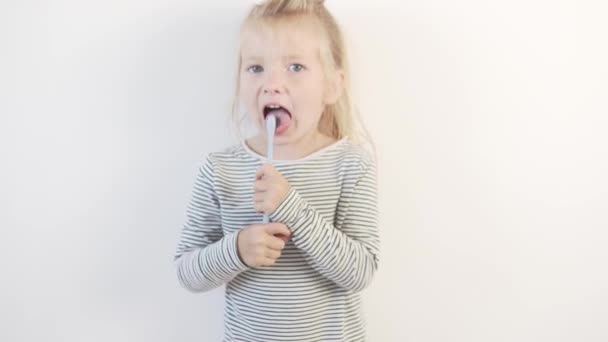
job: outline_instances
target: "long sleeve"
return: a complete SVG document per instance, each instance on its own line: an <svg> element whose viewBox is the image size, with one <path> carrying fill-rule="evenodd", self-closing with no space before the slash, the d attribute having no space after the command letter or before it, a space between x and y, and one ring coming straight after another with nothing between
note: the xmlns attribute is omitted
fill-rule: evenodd
<svg viewBox="0 0 608 342"><path fill-rule="evenodd" d="M223 233L221 224L220 205L213 186L213 166L210 156L207 156L197 175L191 199L186 212L187 217L182 229L174 257L174 262L177 272L177 276L181 285L192 292L205 292L220 286L229 281L249 267L239 258L237 251L237 241L238 231L227 234Z"/></svg>
<svg viewBox="0 0 608 342"><path fill-rule="evenodd" d="M373 162L365 162L353 178L354 184L349 190L342 194L337 206L336 223L337 228L316 210L292 187L277 209L269 216L273 222L284 222L292 231L292 239L295 246L304 251L311 266L327 278L342 287L355 292L361 291L369 285L378 267L380 245L378 227L376 167Z"/></svg>

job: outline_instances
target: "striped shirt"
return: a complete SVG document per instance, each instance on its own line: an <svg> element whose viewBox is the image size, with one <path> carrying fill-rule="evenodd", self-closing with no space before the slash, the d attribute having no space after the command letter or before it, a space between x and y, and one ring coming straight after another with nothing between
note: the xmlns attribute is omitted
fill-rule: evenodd
<svg viewBox="0 0 608 342"><path fill-rule="evenodd" d="M221 151L207 154L198 170L191 199L186 211L186 219L179 237L174 260L180 285L192 292L205 292L225 284L224 341L271 342L303 341L366 341L366 324L363 313L360 292L369 285L378 267L380 243L379 239L376 178L376 166L371 154L345 137L305 157L294 160L275 160L271 163L288 181L291 187L286 197L270 216L271 222L283 222L292 232L291 239L286 243L281 255L272 266L248 267L237 254L237 233L248 225L261 223L263 215L253 208L255 172L268 160L255 152L242 141Z"/></svg>

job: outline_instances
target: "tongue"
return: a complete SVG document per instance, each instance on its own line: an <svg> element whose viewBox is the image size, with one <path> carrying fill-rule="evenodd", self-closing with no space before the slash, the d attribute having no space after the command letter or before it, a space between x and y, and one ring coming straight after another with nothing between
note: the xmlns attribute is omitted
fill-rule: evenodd
<svg viewBox="0 0 608 342"><path fill-rule="evenodd" d="M277 109L268 113L268 115L274 115L277 119L277 126L276 131L280 133L281 132L289 125L291 121L291 117L285 110L281 109Z"/></svg>

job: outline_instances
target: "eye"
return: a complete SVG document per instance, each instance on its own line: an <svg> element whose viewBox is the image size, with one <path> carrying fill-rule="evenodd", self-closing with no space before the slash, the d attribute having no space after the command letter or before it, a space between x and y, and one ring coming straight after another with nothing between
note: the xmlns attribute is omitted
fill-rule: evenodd
<svg viewBox="0 0 608 342"><path fill-rule="evenodd" d="M250 65L246 70L247 72L254 73L258 73L263 71L263 70L262 66L258 65Z"/></svg>
<svg viewBox="0 0 608 342"><path fill-rule="evenodd" d="M305 69L306 68L302 65L298 63L292 63L294 64L290 64L288 68L290 71L299 72Z"/></svg>

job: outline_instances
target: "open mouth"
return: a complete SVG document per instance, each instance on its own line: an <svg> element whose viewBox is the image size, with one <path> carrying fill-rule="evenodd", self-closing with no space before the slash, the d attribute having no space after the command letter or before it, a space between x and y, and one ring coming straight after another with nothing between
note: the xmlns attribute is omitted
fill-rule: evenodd
<svg viewBox="0 0 608 342"><path fill-rule="evenodd" d="M285 108L279 105L272 104L270 105L266 105L263 110L264 119L266 119L268 115L273 115L277 120L276 131L275 131L277 135L283 133L290 125L292 117L291 113Z"/></svg>
<svg viewBox="0 0 608 342"><path fill-rule="evenodd" d="M263 110L264 118L265 119L269 113L274 112L282 111L286 113L291 117L291 113L286 109L283 107L279 105L266 105Z"/></svg>

